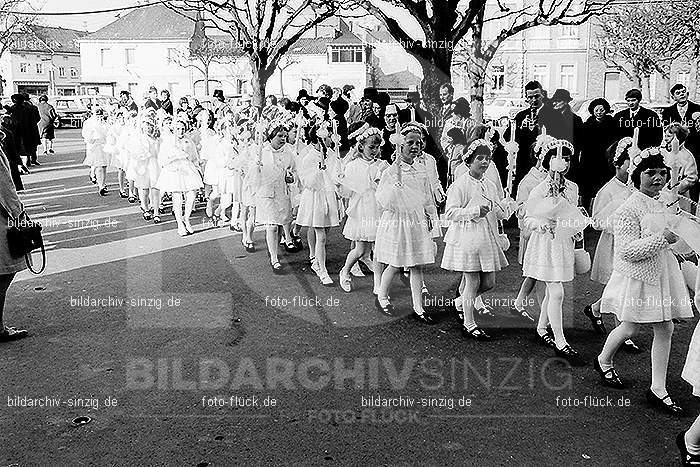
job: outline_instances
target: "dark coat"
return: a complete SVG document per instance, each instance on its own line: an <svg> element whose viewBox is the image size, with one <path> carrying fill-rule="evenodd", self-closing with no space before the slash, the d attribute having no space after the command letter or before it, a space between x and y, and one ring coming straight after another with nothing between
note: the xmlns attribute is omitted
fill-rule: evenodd
<svg viewBox="0 0 700 467"><path fill-rule="evenodd" d="M678 122L687 127L693 127L692 119L692 115L697 112L700 112L700 105L690 101L688 101L687 109L685 115L681 116L675 104L663 109L661 117L664 126L674 122Z"/></svg>
<svg viewBox="0 0 700 467"><path fill-rule="evenodd" d="M546 126L548 134L561 125L562 114L556 111L548 105L544 105L539 111L536 117L536 125L532 128L524 122L531 114L531 110L528 109L518 112L515 117L515 140L519 146L516 162L516 169L514 179L514 193L519 182L529 171L535 164L531 157L531 147L535 142L537 137L541 132L542 126ZM508 140L510 136L510 129L505 133L505 139Z"/></svg>
<svg viewBox="0 0 700 467"><path fill-rule="evenodd" d="M581 161L580 161L578 182L581 195L584 199L585 207L605 183L616 174L607 156L607 149L618 141L616 121L611 115L606 115L599 121L593 116L589 117L583 125L583 139Z"/></svg>
<svg viewBox="0 0 700 467"><path fill-rule="evenodd" d="M162 101L162 103L161 107L167 114L172 115L173 115L173 105L171 99L167 99Z"/></svg>
<svg viewBox="0 0 700 467"><path fill-rule="evenodd" d="M659 146L663 139L662 133L661 120L657 114L652 110L640 107L634 118L630 118L630 109L625 109L615 114L614 118L616 123L617 140L627 136L632 137L636 126L640 128L639 137L639 148L642 149Z"/></svg>

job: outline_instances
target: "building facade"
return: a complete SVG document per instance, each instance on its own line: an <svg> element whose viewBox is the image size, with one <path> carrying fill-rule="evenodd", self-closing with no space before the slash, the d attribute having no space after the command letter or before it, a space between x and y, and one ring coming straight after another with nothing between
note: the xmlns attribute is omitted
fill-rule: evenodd
<svg viewBox="0 0 700 467"><path fill-rule="evenodd" d="M17 35L0 58L0 72L2 79L2 94L7 95L19 92L26 92L32 95L48 94L53 95L72 95L80 92L81 63L78 39L86 34L85 32L55 27L31 26L21 34Z"/></svg>

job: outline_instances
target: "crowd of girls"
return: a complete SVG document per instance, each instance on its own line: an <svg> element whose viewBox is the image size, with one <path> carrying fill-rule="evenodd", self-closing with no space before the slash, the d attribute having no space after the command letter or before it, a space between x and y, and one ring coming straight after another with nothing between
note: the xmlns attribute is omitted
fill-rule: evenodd
<svg viewBox="0 0 700 467"><path fill-rule="evenodd" d="M272 273L285 273L278 249L294 252L301 249L300 229L306 229L310 266L323 286L334 286L334 277L346 293L358 290L352 279L363 274L358 264L368 265L373 275L374 303L387 316L394 313L391 292L394 276L408 280L414 317L427 324L435 322L435 312L425 307L424 267L437 263L437 238L445 237L440 267L460 274L454 308L464 336L478 341L490 339L480 320L494 312L480 297L496 286L497 273L508 266L504 251L510 246L501 224L515 215L520 231L518 260L522 265L523 281L509 313L534 327L540 342L577 367L588 363L566 339L563 316L564 284L590 269L580 243L589 224L601 231L590 272L592 280L606 286L600 298L583 309L597 334L608 334L602 316L611 313L616 322L593 366L605 386L624 388L612 359L620 348L641 352L632 339L643 324L651 325L654 335L651 352L651 381L647 396L649 403L672 414L683 412L665 390L674 321L693 317L688 289L694 288L682 271L690 270L694 282L697 269L687 261L694 249L680 239L677 218L693 221L691 200L683 196L697 179L697 168L678 141L684 139L683 127L669 125L663 147L639 150L634 139L625 137L609 150L615 174L594 199L591 218L578 207L578 186L565 177L575 152L570 143L542 134L530 149L535 164L513 193L511 176L505 188L492 163L494 130L479 124L474 127L458 159L453 162L451 183L445 193L440 183L434 157L424 151L427 133L421 123L406 122L386 141L381 130L359 122L349 129L350 152L341 155L334 122L323 117L280 112L273 121L254 122L228 114L214 123L212 113L202 110L193 129L188 122L152 112L141 116L119 112L108 117L97 111L82 128L88 152L85 163L102 196L106 194L106 166L117 168L120 195L133 203L139 200L144 220L160 222L165 197L170 197L180 236L192 234L190 219L198 193L206 200L205 212L214 225L225 225L241 234L241 245L250 253L256 252L255 225L264 226L264 240ZM345 260L337 276L327 269L329 231L341 227L348 244ZM683 376L698 390L700 383L700 331L695 331ZM690 457L699 455L698 421L679 441ZM385 144L392 145L392 163L379 158ZM525 309L531 294L540 310Z"/></svg>

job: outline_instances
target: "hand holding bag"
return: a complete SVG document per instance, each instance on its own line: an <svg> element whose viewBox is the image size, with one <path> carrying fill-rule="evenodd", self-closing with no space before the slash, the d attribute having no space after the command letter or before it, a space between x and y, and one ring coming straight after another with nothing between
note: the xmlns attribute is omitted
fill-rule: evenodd
<svg viewBox="0 0 700 467"><path fill-rule="evenodd" d="M44 270L46 266L46 257L43 239L41 233L42 227L40 223L31 221L24 210L18 218L13 218L9 212L5 210L8 217L8 226L7 237L8 247L11 255L16 258L24 256L28 269L35 274L41 274ZM42 265L39 271L33 269L30 259L31 251L41 248L42 260Z"/></svg>
<svg viewBox="0 0 700 467"><path fill-rule="evenodd" d="M578 275L587 273L591 268L591 261L590 254L585 250L585 246L584 242L583 235L581 235L580 248L574 248L574 264L575 274Z"/></svg>

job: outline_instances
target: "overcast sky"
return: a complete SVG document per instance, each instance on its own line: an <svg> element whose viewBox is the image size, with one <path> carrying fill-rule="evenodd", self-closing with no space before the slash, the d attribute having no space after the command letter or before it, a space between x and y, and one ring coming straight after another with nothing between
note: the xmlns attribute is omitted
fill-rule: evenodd
<svg viewBox="0 0 700 467"><path fill-rule="evenodd" d="M37 9L46 12L67 12L90 11L115 8L134 5L140 3L136 0L112 0L106 1L84 0L30 0L32 5ZM73 29L94 31L114 21L118 12L112 13L81 15L57 16L47 16L41 17L44 24L54 26L60 26ZM125 11L122 14L129 12Z"/></svg>

